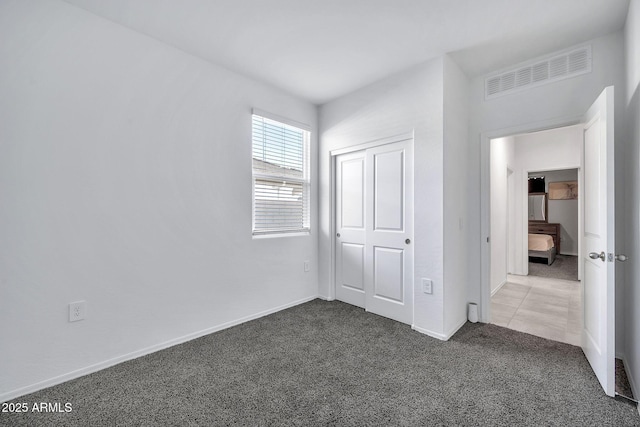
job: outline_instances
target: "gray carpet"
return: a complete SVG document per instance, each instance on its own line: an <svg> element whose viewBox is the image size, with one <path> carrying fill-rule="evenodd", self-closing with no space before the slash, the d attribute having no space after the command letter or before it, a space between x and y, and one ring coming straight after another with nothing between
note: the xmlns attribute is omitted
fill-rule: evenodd
<svg viewBox="0 0 640 427"><path fill-rule="evenodd" d="M411 330L408 326L377 316L343 303L317 300L110 368L15 400L19 402L71 402L73 412L58 414L0 414L0 424L13 426L194 425L337 425L360 426L382 425L435 426L443 425L490 426L623 426L640 425L635 405L605 396L580 349L493 325L467 324L448 342L442 342Z"/></svg>
<svg viewBox="0 0 640 427"><path fill-rule="evenodd" d="M549 267L546 263L546 259L540 259L530 258L529 264L529 275L554 278L565 280L578 281L578 265L576 256L564 255L557 255L555 260ZM536 260L533 263L532 260Z"/></svg>

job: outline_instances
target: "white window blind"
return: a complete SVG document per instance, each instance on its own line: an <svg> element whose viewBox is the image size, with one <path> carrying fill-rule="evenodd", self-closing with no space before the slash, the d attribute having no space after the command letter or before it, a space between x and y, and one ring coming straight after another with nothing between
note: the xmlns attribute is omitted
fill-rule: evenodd
<svg viewBox="0 0 640 427"><path fill-rule="evenodd" d="M253 235L299 232L309 232L309 194L310 190L309 157L309 131L268 118L254 113L252 120L253 201Z"/></svg>

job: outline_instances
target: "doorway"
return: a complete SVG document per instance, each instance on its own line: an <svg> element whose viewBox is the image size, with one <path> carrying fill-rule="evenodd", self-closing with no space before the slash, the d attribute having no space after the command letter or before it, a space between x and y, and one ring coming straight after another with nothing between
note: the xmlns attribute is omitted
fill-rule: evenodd
<svg viewBox="0 0 640 427"><path fill-rule="evenodd" d="M580 214L583 220L580 226L581 244L579 258L582 279L581 292L583 301L582 310L581 347L595 374L607 395L614 396L615 362L615 260L623 260L615 252L614 196L615 192L614 171L614 87L605 88L583 115L571 121L551 120L543 124L512 128L510 133L505 130L482 134L481 139L481 237L487 241L481 247L481 319L486 322L490 321L491 305L490 268L491 264L490 225L490 188L489 184L490 164L490 140L505 135L514 135L577 124L581 130L580 165L583 169L579 186L583 188L580 199Z"/></svg>
<svg viewBox="0 0 640 427"><path fill-rule="evenodd" d="M550 339L579 346L581 338L581 295L577 272L579 208L577 198L564 204L557 200L549 201L548 183L577 181L581 158L582 124L514 135L494 139L490 141L491 245L491 323ZM575 275L563 277L552 277L559 266L575 265ZM531 193L531 176L536 178L535 183L542 183L542 187ZM547 247L529 247L539 241ZM532 213L532 193L537 204Z"/></svg>
<svg viewBox="0 0 640 427"><path fill-rule="evenodd" d="M528 265L528 275L572 281L580 280L578 259L580 244L579 225L580 221L578 191L579 169L562 169L564 170L528 171L529 188L528 205L528 229L529 237L527 242L529 254ZM541 254L536 251L546 250L545 244L554 244L555 250L549 249ZM539 200L541 204L536 205Z"/></svg>

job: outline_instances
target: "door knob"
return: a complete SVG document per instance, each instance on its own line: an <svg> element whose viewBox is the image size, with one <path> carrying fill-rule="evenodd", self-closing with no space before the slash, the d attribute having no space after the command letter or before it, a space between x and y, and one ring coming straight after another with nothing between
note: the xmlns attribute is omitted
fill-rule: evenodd
<svg viewBox="0 0 640 427"><path fill-rule="evenodd" d="M620 254L619 255L615 255L615 258L617 261L624 262L629 258L626 255Z"/></svg>
<svg viewBox="0 0 640 427"><path fill-rule="evenodd" d="M406 244L410 244L411 242L411 240L410 239L406 239L405 242Z"/></svg>
<svg viewBox="0 0 640 427"><path fill-rule="evenodd" d="M338 238L341 237L340 233L336 233L338 234L336 235Z"/></svg>
<svg viewBox="0 0 640 427"><path fill-rule="evenodd" d="M595 260L596 259L600 258L604 263L605 260L605 256L606 258L605 252L602 252L599 254L595 252L590 252L589 255L590 258Z"/></svg>

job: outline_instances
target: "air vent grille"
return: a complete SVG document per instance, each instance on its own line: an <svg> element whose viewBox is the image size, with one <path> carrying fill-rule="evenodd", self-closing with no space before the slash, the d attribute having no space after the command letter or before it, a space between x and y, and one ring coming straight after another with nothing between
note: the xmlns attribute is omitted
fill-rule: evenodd
<svg viewBox="0 0 640 427"><path fill-rule="evenodd" d="M539 63L532 66L532 73L533 77L532 79L533 83L535 83L548 80L549 77L548 62L542 62L544 63Z"/></svg>
<svg viewBox="0 0 640 427"><path fill-rule="evenodd" d="M591 46L587 45L547 56L517 67L513 69L489 76L485 80L485 100L516 92L530 88L591 72L592 63Z"/></svg>
<svg viewBox="0 0 640 427"><path fill-rule="evenodd" d="M528 85L532 82L532 70L529 66L528 68L524 68L517 71L516 76L516 87L520 87Z"/></svg>

